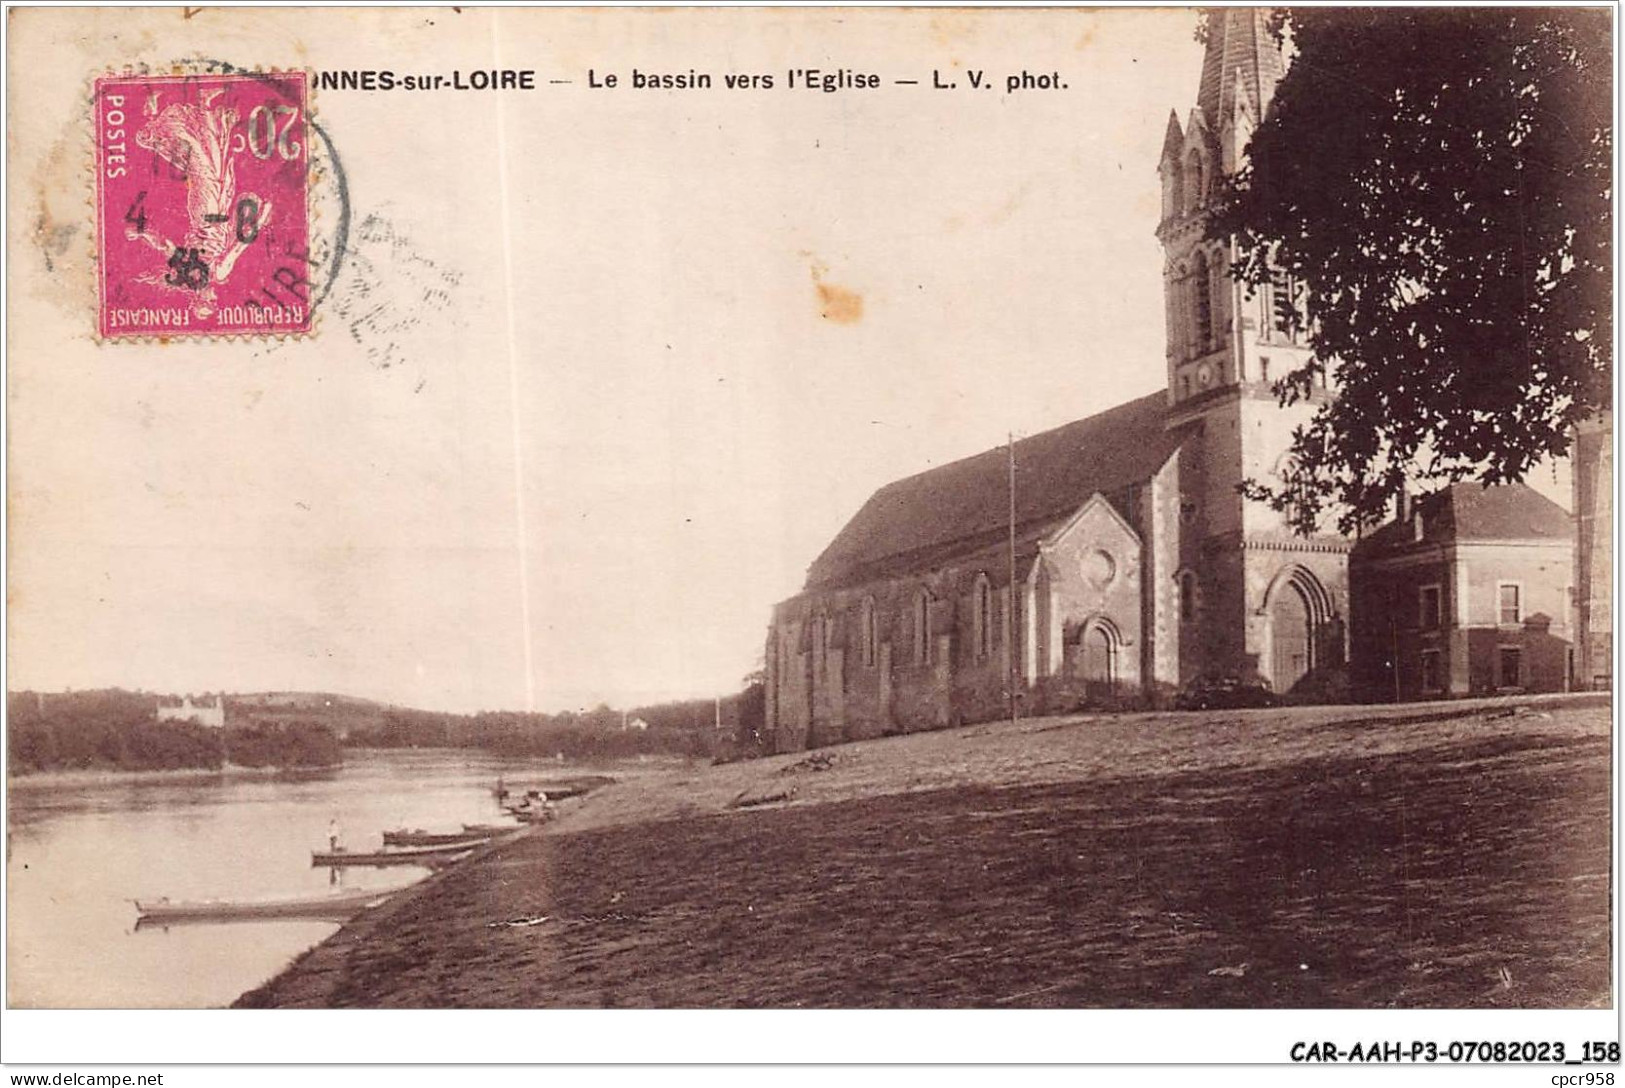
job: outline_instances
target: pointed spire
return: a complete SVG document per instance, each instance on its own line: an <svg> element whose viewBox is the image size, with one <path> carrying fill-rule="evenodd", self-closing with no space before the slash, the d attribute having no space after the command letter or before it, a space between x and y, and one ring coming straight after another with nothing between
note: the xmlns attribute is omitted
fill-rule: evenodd
<svg viewBox="0 0 1625 1088"><path fill-rule="evenodd" d="M1161 163L1178 162L1182 156L1185 138L1176 111L1171 108L1160 159Z"/></svg>
<svg viewBox="0 0 1625 1088"><path fill-rule="evenodd" d="M1197 105L1211 123L1218 124L1235 109L1240 99L1261 118L1286 67L1280 48L1268 31L1270 8L1224 8L1208 10L1207 37Z"/></svg>

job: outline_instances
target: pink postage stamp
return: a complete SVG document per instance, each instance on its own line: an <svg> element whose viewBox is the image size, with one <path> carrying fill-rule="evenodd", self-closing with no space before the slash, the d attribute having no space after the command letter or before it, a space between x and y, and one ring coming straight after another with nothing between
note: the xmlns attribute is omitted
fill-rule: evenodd
<svg viewBox="0 0 1625 1088"><path fill-rule="evenodd" d="M104 77L95 81L97 233L100 289L99 331L102 338L303 334L311 329L308 83L304 72L166 76L134 75Z"/></svg>

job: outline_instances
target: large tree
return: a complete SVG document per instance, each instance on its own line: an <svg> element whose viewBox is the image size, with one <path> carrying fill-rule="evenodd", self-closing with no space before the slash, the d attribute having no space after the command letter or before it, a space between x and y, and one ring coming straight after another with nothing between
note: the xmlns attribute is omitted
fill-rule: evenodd
<svg viewBox="0 0 1625 1088"><path fill-rule="evenodd" d="M1276 14L1272 26L1296 54L1249 146L1248 164L1230 181L1209 236L1238 240L1237 275L1255 284L1281 271L1305 286L1299 316L1316 360L1278 385L1283 400L1297 400L1328 376L1336 393L1295 436L1294 463L1281 481L1249 484L1252 494L1287 512L1294 527L1306 532L1334 510L1344 532L1379 519L1389 497L1408 479L1425 487L1465 478L1497 483L1520 479L1542 459L1565 452L1572 425L1609 404L1611 392L1611 26L1607 10L1533 8L1293 9Z"/></svg>

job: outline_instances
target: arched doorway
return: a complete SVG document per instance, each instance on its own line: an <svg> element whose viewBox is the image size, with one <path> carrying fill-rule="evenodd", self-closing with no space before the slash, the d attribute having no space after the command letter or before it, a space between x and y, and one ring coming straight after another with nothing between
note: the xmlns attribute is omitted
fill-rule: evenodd
<svg viewBox="0 0 1625 1088"><path fill-rule="evenodd" d="M1332 604L1330 596L1316 577L1304 567L1293 567L1278 576L1267 596L1265 610L1270 622L1269 680L1276 694L1290 693L1323 663L1317 660L1321 636L1332 616Z"/></svg>
<svg viewBox="0 0 1625 1088"><path fill-rule="evenodd" d="M1313 645L1310 607L1301 590L1293 584L1278 592L1270 610L1272 633L1272 658L1271 677L1274 690L1280 693L1290 692L1313 668Z"/></svg>
<svg viewBox="0 0 1625 1088"><path fill-rule="evenodd" d="M1079 659L1079 669L1083 680L1090 689L1100 688L1114 691L1119 677L1119 639L1115 628L1106 620L1097 620L1088 625L1082 634Z"/></svg>

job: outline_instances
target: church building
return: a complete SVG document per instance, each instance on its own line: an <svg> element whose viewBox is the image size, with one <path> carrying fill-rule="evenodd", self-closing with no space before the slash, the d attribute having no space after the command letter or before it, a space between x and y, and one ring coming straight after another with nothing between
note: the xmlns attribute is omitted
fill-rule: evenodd
<svg viewBox="0 0 1625 1088"><path fill-rule="evenodd" d="M1317 398L1282 408L1270 384L1307 360L1307 348L1289 328L1297 287L1283 278L1251 290L1229 278L1233 246L1204 238L1214 180L1234 171L1285 67L1261 9L1231 8L1212 14L1194 109L1169 118L1161 163L1167 388L1096 415L890 484L875 493L813 563L802 593L775 606L766 645L768 731L777 750L1090 705L1157 705L1198 675L1263 679L1281 697L1322 700L1346 695L1349 540L1339 535L1297 536L1274 511L1237 493L1243 479L1268 479L1285 465L1293 429L1314 413Z"/></svg>

